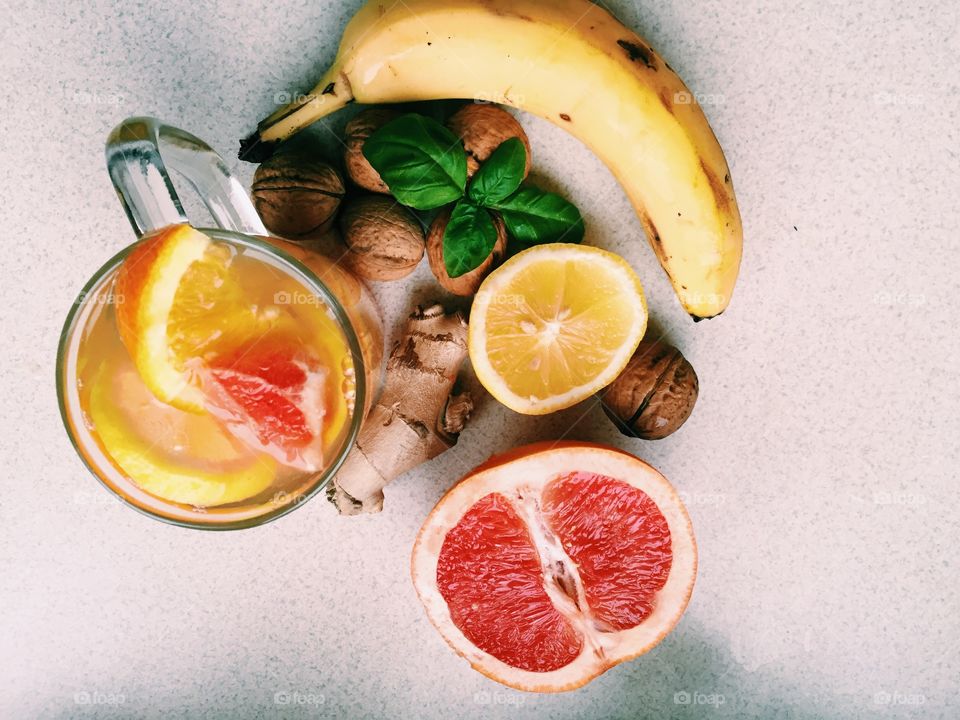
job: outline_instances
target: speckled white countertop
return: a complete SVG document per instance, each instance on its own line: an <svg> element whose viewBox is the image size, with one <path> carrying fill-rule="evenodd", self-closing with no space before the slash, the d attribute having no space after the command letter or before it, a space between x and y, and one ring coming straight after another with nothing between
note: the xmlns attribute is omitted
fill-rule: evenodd
<svg viewBox="0 0 960 720"><path fill-rule="evenodd" d="M744 218L746 245L741 280L731 308L720 319L694 326L679 308L619 187L579 143L543 121L525 116L540 179L570 195L586 213L590 242L625 253L645 282L655 325L683 349L700 374L702 395L691 421L674 437L654 444L620 438L596 407L583 406L540 420L515 416L492 401L482 403L458 448L390 486L382 516L342 519L321 499L262 529L227 534L183 530L150 520L110 500L77 459L61 427L54 394L54 351L65 312L88 276L133 237L105 173L101 147L110 128L127 115L152 114L192 131L229 156L279 94L305 90L333 54L341 29L359 2L205 3L34 2L6 11L0 27L0 198L4 221L0 321L8 352L1 371L3 479L0 495L0 718L300 718L955 718L960 716L960 602L958 598L960 385L955 307L960 267L958 11L949 3L717 0L701 2L610 1L611 8L650 40L698 93L729 158ZM408 577L409 550L420 523L442 492L468 468L509 444L565 436L616 443L655 464L686 494L701 548L700 575L688 613L662 646L572 694L544 697L511 692L469 669L429 626ZM391 323L434 292L425 265L407 287L378 291Z"/></svg>

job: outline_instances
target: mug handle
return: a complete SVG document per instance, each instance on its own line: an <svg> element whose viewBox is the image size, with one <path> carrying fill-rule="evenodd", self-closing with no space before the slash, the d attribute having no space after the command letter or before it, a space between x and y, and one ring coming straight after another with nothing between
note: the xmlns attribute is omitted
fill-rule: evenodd
<svg viewBox="0 0 960 720"><path fill-rule="evenodd" d="M152 117L132 117L123 121L109 134L105 150L108 172L122 204L137 236L173 224L189 223L167 170L168 166L185 178L196 191L220 228L251 235L268 236L268 232L241 184L233 177L221 156L203 141L186 131L167 125Z"/></svg>

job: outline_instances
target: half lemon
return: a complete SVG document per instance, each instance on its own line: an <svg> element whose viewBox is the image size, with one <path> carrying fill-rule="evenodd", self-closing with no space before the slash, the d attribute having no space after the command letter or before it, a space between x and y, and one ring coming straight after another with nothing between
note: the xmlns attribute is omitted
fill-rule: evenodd
<svg viewBox="0 0 960 720"><path fill-rule="evenodd" d="M514 256L485 279L473 301L469 327L469 355L477 377L486 389L504 405L522 414L541 415L573 406L612 382L626 365L645 333L647 322L647 307L640 280L622 256L589 246L556 243L536 246Z"/></svg>

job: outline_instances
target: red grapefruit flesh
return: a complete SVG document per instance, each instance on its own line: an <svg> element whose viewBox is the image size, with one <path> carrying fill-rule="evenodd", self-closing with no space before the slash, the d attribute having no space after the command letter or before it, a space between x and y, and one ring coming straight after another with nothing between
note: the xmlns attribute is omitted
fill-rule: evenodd
<svg viewBox="0 0 960 720"><path fill-rule="evenodd" d="M454 624L479 648L513 666L536 672L555 670L568 664L581 652L582 640L564 616L555 609L543 586L540 559L524 523L504 496L492 493L475 504L446 536L437 567L437 584L448 605Z"/></svg>
<svg viewBox="0 0 960 720"><path fill-rule="evenodd" d="M654 502L641 490L615 478L578 472L549 482L543 493L543 513L550 527L559 538L566 553L577 567L593 617L616 630L624 630L638 625L650 615L655 596L665 584L672 564L671 538L667 521Z"/></svg>
<svg viewBox="0 0 960 720"><path fill-rule="evenodd" d="M687 511L666 479L643 461L614 448L582 443L531 445L494 458L467 475L438 504L420 530L412 557L412 578L429 617L453 649L468 659L475 669L504 684L523 690L550 692L577 688L616 664L642 654L657 644L678 622L689 600L696 574L696 547Z"/></svg>
<svg viewBox="0 0 960 720"><path fill-rule="evenodd" d="M207 409L222 420L231 433L252 447L268 453L283 464L306 471L322 469L323 455L321 430L323 425L326 372L294 347L273 342L268 339L218 358L210 364L199 369Z"/></svg>

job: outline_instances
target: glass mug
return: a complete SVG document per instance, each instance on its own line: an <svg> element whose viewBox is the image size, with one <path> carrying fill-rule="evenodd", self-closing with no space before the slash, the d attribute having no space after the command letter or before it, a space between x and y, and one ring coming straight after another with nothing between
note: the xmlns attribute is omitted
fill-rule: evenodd
<svg viewBox="0 0 960 720"><path fill-rule="evenodd" d="M262 524L290 512L328 485L350 451L382 380L383 332L375 302L363 282L318 252L269 236L247 194L216 152L195 136L147 117L124 120L109 136L105 152L109 174L139 240L110 259L84 287L66 319L57 351L57 392L63 422L75 449L95 477L120 500L151 517L181 526L202 529L238 529ZM200 230L233 258L229 262L267 270L262 277L284 283L273 299L295 297L319 318L325 336L338 344L341 367L324 371L339 374L343 382L343 403L334 406L337 432L324 440L321 466L288 467L257 456L258 463L226 467L208 459L212 452L219 463L229 447L242 443L214 426L216 421L202 413L196 416L172 409L150 394L138 380L129 381L133 362L120 344L115 310L126 299L114 293L115 279L124 260L141 242L189 222L167 172L167 166L182 175L197 192L219 227ZM181 440L187 440L188 456L180 456ZM191 447L190 432L200 433Z"/></svg>

